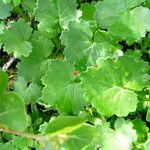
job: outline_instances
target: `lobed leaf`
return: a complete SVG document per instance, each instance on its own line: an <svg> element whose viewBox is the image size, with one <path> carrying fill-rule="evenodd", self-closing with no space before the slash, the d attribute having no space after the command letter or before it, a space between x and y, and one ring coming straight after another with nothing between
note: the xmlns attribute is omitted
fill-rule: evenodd
<svg viewBox="0 0 150 150"><path fill-rule="evenodd" d="M13 53L13 55L17 58L19 58L23 56L25 57L29 56L29 55L32 51L32 44L28 41L31 35L32 31L32 30L29 24L27 23L22 19L21 19L16 22L12 23L12 24L11 28L8 29L3 32L4 33L0 35L1 41L4 45L4 51L5 51L9 54Z"/></svg>
<svg viewBox="0 0 150 150"><path fill-rule="evenodd" d="M38 0L37 2L37 6L35 10L35 14L34 14L37 20L38 22L39 20L39 26L38 24L39 29L50 33L50 36L53 37L60 33L61 28L66 29L70 21L73 21L79 18L77 17L80 17L80 12L76 10L77 5L75 0L45 0L43 4L43 0Z"/></svg>
<svg viewBox="0 0 150 150"><path fill-rule="evenodd" d="M146 62L136 60L132 57L126 56L121 56L123 57L119 57L117 61L111 60L99 59L97 62L98 68L91 68L86 72L81 74L81 76L82 86L87 95L88 99L97 110L99 112L105 116L111 116L115 114L120 117L123 116L127 116L129 112L133 112L136 110L137 104L138 103L137 96L134 90L141 90L148 84L149 76L147 73L148 66Z"/></svg>
<svg viewBox="0 0 150 150"><path fill-rule="evenodd" d="M74 82L74 76L73 74L74 70L73 66L69 63L65 61L64 62L56 60L52 60L48 62L48 63L45 76L42 78L42 82L44 86L42 93L43 91L43 93L41 98L42 102L46 104L57 108L60 112L67 113L78 113L84 109L85 100L83 96L83 92L79 84Z"/></svg>
<svg viewBox="0 0 150 150"><path fill-rule="evenodd" d="M96 65L96 61L99 57L104 58L109 57L113 57L113 56L119 48L118 48L117 44L115 45L110 39L108 34L106 32L106 34L100 31L98 31L94 34L88 22L78 22L80 23L75 22L71 22L69 25L69 26L68 30L63 31L61 37L61 41L63 45L66 45L66 48L64 49L64 53L66 57L66 59L72 63L73 64L75 64L77 70L84 70L89 66L94 66Z"/></svg>

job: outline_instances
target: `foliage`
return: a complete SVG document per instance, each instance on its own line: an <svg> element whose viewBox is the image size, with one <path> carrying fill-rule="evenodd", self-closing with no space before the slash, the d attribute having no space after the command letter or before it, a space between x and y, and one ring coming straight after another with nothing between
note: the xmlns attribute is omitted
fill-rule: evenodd
<svg viewBox="0 0 150 150"><path fill-rule="evenodd" d="M40 150L45 149L64 150L92 150L96 149L105 150L150 150L150 134L149 130L150 116L150 69L149 65L150 55L150 0L56 0L0 0L0 85L0 150L26 150L35 149ZM9 63L12 57L16 61ZM5 73L5 68L10 63L10 65Z"/></svg>

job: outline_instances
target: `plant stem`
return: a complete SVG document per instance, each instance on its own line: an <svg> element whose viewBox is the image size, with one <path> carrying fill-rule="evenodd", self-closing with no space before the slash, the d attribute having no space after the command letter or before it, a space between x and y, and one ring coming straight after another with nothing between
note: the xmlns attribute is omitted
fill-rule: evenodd
<svg viewBox="0 0 150 150"><path fill-rule="evenodd" d="M13 130L3 129L5 128L0 128L0 132L3 132L16 135L19 136L23 136L24 137L33 139L39 141L46 141L49 139L45 136L41 136L30 133L22 132L18 132Z"/></svg>

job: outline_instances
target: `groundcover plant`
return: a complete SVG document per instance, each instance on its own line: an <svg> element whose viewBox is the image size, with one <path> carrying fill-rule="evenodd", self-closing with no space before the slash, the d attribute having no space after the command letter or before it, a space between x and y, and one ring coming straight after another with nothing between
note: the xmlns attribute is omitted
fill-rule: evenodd
<svg viewBox="0 0 150 150"><path fill-rule="evenodd" d="M0 150L150 150L150 134L149 130L150 124L150 69L149 65L150 55L150 0L0 0L0 95Z"/></svg>

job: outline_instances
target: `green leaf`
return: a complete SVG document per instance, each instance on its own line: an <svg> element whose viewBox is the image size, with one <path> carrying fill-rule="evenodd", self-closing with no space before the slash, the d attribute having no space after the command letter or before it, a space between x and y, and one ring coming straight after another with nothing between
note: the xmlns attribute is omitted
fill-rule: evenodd
<svg viewBox="0 0 150 150"><path fill-rule="evenodd" d="M75 83L74 78L75 80L74 74L73 76L74 69L72 65L65 61L65 62L54 60L50 61L49 60L46 70L46 75L42 78L42 82L45 87L43 89L42 102L48 105L56 107L60 112L67 113L78 113L82 110L84 109L84 99L82 90L79 84L80 83Z"/></svg>
<svg viewBox="0 0 150 150"><path fill-rule="evenodd" d="M12 10L12 6L7 4L4 4L1 0L0 2L0 19L5 19L11 15L10 13Z"/></svg>
<svg viewBox="0 0 150 150"><path fill-rule="evenodd" d="M131 9L134 7L140 6L140 5L146 1L147 0L128 0L128 4L129 3Z"/></svg>
<svg viewBox="0 0 150 150"><path fill-rule="evenodd" d="M84 123L85 121L79 117L75 116L60 116L55 119L51 120L48 124L45 124L46 126L42 128L45 128L45 134L50 136L50 139L55 139L54 143L52 143L53 145L58 146L59 146L59 149L68 149L66 150L73 149L86 149L84 150L91 149L96 149L96 148L98 144L99 135L98 131L95 127L88 124Z"/></svg>
<svg viewBox="0 0 150 150"><path fill-rule="evenodd" d="M7 75L1 71L0 72L0 126L5 126L13 130L22 131L27 127L27 117L25 109L25 106L22 99L15 93L10 92L6 92L6 90L8 79Z"/></svg>
<svg viewBox="0 0 150 150"><path fill-rule="evenodd" d="M82 86L87 95L88 99L97 110L97 111L105 116L111 116L115 114L120 117L123 116L127 116L129 112L132 112L136 110L138 99L137 101L137 96L135 92L132 90L142 90L148 83L149 77L147 73L146 73L148 68L148 64L142 61L138 61L136 60L132 57L126 56L121 56L123 57L119 57L117 61L108 59L99 59L97 62L98 67L96 68L89 68L87 72L81 74L81 76Z"/></svg>
<svg viewBox="0 0 150 150"><path fill-rule="evenodd" d="M82 17L81 18L85 20L94 20L94 16L96 8L95 7L96 3L94 2L90 3L92 4L86 3L82 3L81 7L82 13Z"/></svg>
<svg viewBox="0 0 150 150"><path fill-rule="evenodd" d="M148 138L146 142L144 144L144 150L149 150L150 148L150 131L148 134Z"/></svg>
<svg viewBox="0 0 150 150"><path fill-rule="evenodd" d="M3 23L1 20L0 25L0 34L3 34L3 32L5 28L4 20ZM1 40L1 39L0 38L0 40Z"/></svg>
<svg viewBox="0 0 150 150"><path fill-rule="evenodd" d="M123 13L127 11L129 5L127 4L127 0L112 0L114 1L110 0L106 0L98 2L96 6L96 10L95 17L97 21L102 27L106 28L112 25L115 21L118 16Z"/></svg>
<svg viewBox="0 0 150 150"><path fill-rule="evenodd" d="M131 121L126 121L123 119L118 119L115 123L114 128L115 128L114 130L110 128L105 125L102 125L100 128L101 142L102 146L101 149L104 150L112 150L112 145L114 150L131 150L132 148L132 143L136 141L137 139L136 131L133 129L133 125Z"/></svg>
<svg viewBox="0 0 150 150"><path fill-rule="evenodd" d="M29 56L29 55L32 51L32 46L30 42L28 41L31 35L32 31L32 30L29 24L24 21L25 20L20 19L19 21L12 23L12 24L11 28L8 29L4 31L5 32L1 35L0 35L2 43L4 44L4 52L5 50L8 54L13 53L16 58L20 58L21 56L25 56L25 57Z"/></svg>
<svg viewBox="0 0 150 150"><path fill-rule="evenodd" d="M150 0L146 0L146 1L144 5L145 7L149 7L150 9Z"/></svg>
<svg viewBox="0 0 150 150"><path fill-rule="evenodd" d="M59 33L60 33L61 28L66 29L70 21L73 21L78 19L79 16L80 18L80 12L76 9L77 5L75 0L45 0L43 4L43 0L38 0L37 4L37 8L35 10L35 16L37 21L39 21L39 25L38 26L40 30L42 30L46 31L50 33L50 36L54 37L55 36Z"/></svg>
<svg viewBox="0 0 150 150"><path fill-rule="evenodd" d="M5 144L1 143L0 142L0 146L1 150L28 150L32 148L37 148L37 150L39 150L36 145L33 144L36 144L36 140L35 143L32 139L28 139L25 137L18 136L12 135L10 135L11 139L12 140L8 140L10 141L3 143Z"/></svg>
<svg viewBox="0 0 150 150"><path fill-rule="evenodd" d="M5 26L4 21L1 21L0 24L0 35L4 33L3 32L5 28ZM0 40L0 47L3 45L1 41L1 37Z"/></svg>
<svg viewBox="0 0 150 150"><path fill-rule="evenodd" d="M29 12L32 13L34 12L34 9L36 5L37 0L23 0L22 3L23 8Z"/></svg>
<svg viewBox="0 0 150 150"><path fill-rule="evenodd" d="M144 142L147 136L147 134L149 130L148 126L147 128L145 121L144 123L141 119L137 119L137 118L133 120L133 126L134 124L133 128L136 130L138 137L137 142Z"/></svg>
<svg viewBox="0 0 150 150"><path fill-rule="evenodd" d="M16 150L16 148L12 147L14 146L9 143L8 144L4 143L0 143L0 146L1 150Z"/></svg>
<svg viewBox="0 0 150 150"><path fill-rule="evenodd" d="M11 2L11 0L2 0L5 4L6 2L6 4Z"/></svg>
<svg viewBox="0 0 150 150"><path fill-rule="evenodd" d="M28 85L27 87L28 82L23 78L22 77L18 77L18 79L14 84L15 92L16 92L22 96L23 100L24 98L25 104L33 103L37 102L41 95L41 87L38 85L34 83L30 83L29 87Z"/></svg>
<svg viewBox="0 0 150 150"><path fill-rule="evenodd" d="M147 111L146 118L147 121L150 122L150 106Z"/></svg>
<svg viewBox="0 0 150 150"><path fill-rule="evenodd" d="M13 0L15 6L18 6L20 4L21 0Z"/></svg>
<svg viewBox="0 0 150 150"><path fill-rule="evenodd" d="M27 150L29 149L29 142L27 138L23 137L18 137L20 136L16 137L18 136L13 136L13 138L10 142L11 145L13 145L13 147L18 149Z"/></svg>
<svg viewBox="0 0 150 150"><path fill-rule="evenodd" d="M6 93L6 92L0 95L0 124L5 126L13 130L20 131L24 131L27 126L27 117L25 109L25 106L22 99L17 95L14 93Z"/></svg>
<svg viewBox="0 0 150 150"><path fill-rule="evenodd" d="M11 2L12 1L13 1L14 5L17 6L20 4L21 0L1 0L5 3L6 3L6 4Z"/></svg>
<svg viewBox="0 0 150 150"><path fill-rule="evenodd" d="M116 38L118 40L119 40L123 39L131 42L138 41L142 38L140 37L145 37L146 31L149 31L150 29L150 20L147 18L150 18L150 10L141 6L134 9L133 8L140 5L141 3L145 1L146 0L133 0L135 1L127 0L117 0L112 1L110 0L104 0L103 2L99 2L97 5L95 17L98 22L103 28L107 28L110 34Z"/></svg>
<svg viewBox="0 0 150 150"><path fill-rule="evenodd" d="M125 39L125 40L133 42L134 41L138 41L142 38L140 37L145 37L146 32L149 31L150 31L150 20L147 18L150 18L150 10L147 8L142 7L138 7L128 12L127 12L122 15L116 19L116 22L108 29L109 33L113 35L116 39L120 40L121 39Z"/></svg>
<svg viewBox="0 0 150 150"><path fill-rule="evenodd" d="M112 0L114 1L110 0L105 0L103 1L98 2L96 6L96 10L95 17L98 22L102 27L106 28L110 26L115 22L116 22L116 19L124 13L130 10L130 9L139 5L146 0ZM129 18L127 21L130 20Z"/></svg>
<svg viewBox="0 0 150 150"><path fill-rule="evenodd" d="M6 90L8 81L8 77L6 73L5 73L0 70L0 94L1 94Z"/></svg>
<svg viewBox="0 0 150 150"><path fill-rule="evenodd" d="M17 65L18 71L18 75L25 78L28 81L40 82L40 70L41 64L50 54L53 48L53 45L51 41L49 41L42 37L41 37L37 39L32 39L31 44L32 42L33 49L32 53L27 57L23 57L21 58L21 62Z"/></svg>
<svg viewBox="0 0 150 150"><path fill-rule="evenodd" d="M69 25L69 29L62 32L61 39L62 44L67 46L66 47L64 51L64 55L65 54L67 60L76 65L76 68L79 70L86 70L84 69L88 66L95 66L97 58L101 57L104 58L113 56L113 55L118 49L118 48L110 39L108 34L106 33L107 34L102 33L104 32L98 31L93 35L93 32L91 28L90 29L90 24L87 22L78 22L80 23L75 22L71 22ZM101 40L102 38L103 36L105 40L106 41Z"/></svg>

